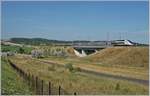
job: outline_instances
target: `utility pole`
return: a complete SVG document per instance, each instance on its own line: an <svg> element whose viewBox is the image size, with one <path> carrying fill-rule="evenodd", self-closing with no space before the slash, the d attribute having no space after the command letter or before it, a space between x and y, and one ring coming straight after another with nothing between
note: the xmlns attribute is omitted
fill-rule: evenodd
<svg viewBox="0 0 150 96"><path fill-rule="evenodd" d="M127 32L125 32L125 39L127 39Z"/></svg>
<svg viewBox="0 0 150 96"><path fill-rule="evenodd" d="M119 32L119 38L121 41L121 32Z"/></svg>
<svg viewBox="0 0 150 96"><path fill-rule="evenodd" d="M72 47L74 45L73 38L72 40Z"/></svg>
<svg viewBox="0 0 150 96"><path fill-rule="evenodd" d="M123 39L125 39L124 35L125 33L123 31L122 38Z"/></svg>
<svg viewBox="0 0 150 96"><path fill-rule="evenodd" d="M109 41L109 32L107 32L107 41Z"/></svg>
<svg viewBox="0 0 150 96"><path fill-rule="evenodd" d="M107 45L109 45L109 32L107 32Z"/></svg>

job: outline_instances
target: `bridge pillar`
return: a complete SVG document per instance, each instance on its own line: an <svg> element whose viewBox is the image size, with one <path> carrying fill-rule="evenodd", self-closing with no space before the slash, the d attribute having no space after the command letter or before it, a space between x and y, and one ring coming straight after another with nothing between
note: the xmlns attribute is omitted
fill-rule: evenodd
<svg viewBox="0 0 150 96"><path fill-rule="evenodd" d="M98 50L95 50L95 54L97 51Z"/></svg>
<svg viewBox="0 0 150 96"><path fill-rule="evenodd" d="M86 52L85 54L84 49L83 51L82 49L80 54L79 50L74 49L74 52L76 56L82 57L86 56Z"/></svg>
<svg viewBox="0 0 150 96"><path fill-rule="evenodd" d="M87 55L83 49L81 53L82 55L83 56L87 56Z"/></svg>

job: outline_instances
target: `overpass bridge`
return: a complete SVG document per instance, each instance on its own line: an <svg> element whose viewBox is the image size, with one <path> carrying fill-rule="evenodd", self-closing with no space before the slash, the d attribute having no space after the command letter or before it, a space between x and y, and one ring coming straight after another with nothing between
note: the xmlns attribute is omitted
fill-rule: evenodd
<svg viewBox="0 0 150 96"><path fill-rule="evenodd" d="M111 47L106 45L107 46L83 46L79 45L81 46L73 46L73 48L78 49L102 49L107 47Z"/></svg>
<svg viewBox="0 0 150 96"><path fill-rule="evenodd" d="M75 54L80 57L83 57L96 52L100 50L104 49L108 47L113 47L110 45L98 45L100 46L96 45L76 45L71 47L75 48L74 49Z"/></svg>
<svg viewBox="0 0 150 96"><path fill-rule="evenodd" d="M95 42L97 41L93 42L86 42L82 43L84 42L80 43L77 43L73 45L74 51L77 56L82 57L83 57L96 52L96 51L104 49L108 47L117 46L134 46L135 44L135 43L129 40L116 40L112 41L101 41Z"/></svg>

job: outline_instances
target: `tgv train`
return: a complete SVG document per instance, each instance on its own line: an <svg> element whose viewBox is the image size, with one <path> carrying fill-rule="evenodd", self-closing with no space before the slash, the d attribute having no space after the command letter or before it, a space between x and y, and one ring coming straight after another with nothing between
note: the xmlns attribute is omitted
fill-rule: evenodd
<svg viewBox="0 0 150 96"><path fill-rule="evenodd" d="M132 41L128 40L114 40L114 42L113 40L111 44L115 46L130 46L135 45Z"/></svg>

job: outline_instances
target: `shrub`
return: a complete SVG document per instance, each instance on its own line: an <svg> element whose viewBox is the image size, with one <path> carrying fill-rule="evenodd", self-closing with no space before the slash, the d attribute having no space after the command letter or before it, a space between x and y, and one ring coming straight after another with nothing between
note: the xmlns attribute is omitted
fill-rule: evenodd
<svg viewBox="0 0 150 96"><path fill-rule="evenodd" d="M70 64L66 64L65 67L66 68L70 70L68 71L72 72L74 69L72 65L73 64L68 63Z"/></svg>
<svg viewBox="0 0 150 96"><path fill-rule="evenodd" d="M21 54L25 52L23 48L20 47L19 49L19 53L21 53Z"/></svg>
<svg viewBox="0 0 150 96"><path fill-rule="evenodd" d="M115 89L116 90L120 90L120 85L121 84L117 83Z"/></svg>
<svg viewBox="0 0 150 96"><path fill-rule="evenodd" d="M31 55L33 56L31 57L39 58L43 58L44 56L43 57L43 52L40 50L32 50Z"/></svg>
<svg viewBox="0 0 150 96"><path fill-rule="evenodd" d="M81 72L81 68L80 67L76 67L75 70L76 71Z"/></svg>

